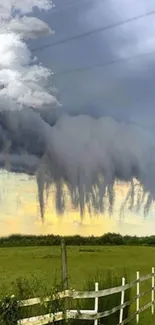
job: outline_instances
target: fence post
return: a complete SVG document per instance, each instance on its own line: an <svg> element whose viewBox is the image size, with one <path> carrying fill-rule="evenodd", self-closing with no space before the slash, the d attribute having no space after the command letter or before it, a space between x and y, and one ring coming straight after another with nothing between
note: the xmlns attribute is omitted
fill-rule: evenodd
<svg viewBox="0 0 155 325"><path fill-rule="evenodd" d="M153 266L152 268L152 289L151 300L152 304L151 308L152 310L152 314L154 314L154 297L155 283L155 270Z"/></svg>
<svg viewBox="0 0 155 325"><path fill-rule="evenodd" d="M67 262L67 253L66 246L64 238L61 238L61 255L62 271L62 280L63 290L67 290L68 288L68 277Z"/></svg>
<svg viewBox="0 0 155 325"><path fill-rule="evenodd" d="M96 297L95 298L95 305L94 309L97 314L98 312L98 299L100 298ZM99 289L99 285L97 281L95 284L95 291L97 292ZM98 325L98 320L97 317L94 321L94 325Z"/></svg>
<svg viewBox="0 0 155 325"><path fill-rule="evenodd" d="M137 273L136 281L137 279L136 292L136 297L137 295L136 302L136 313L137 311L136 319L137 325L139 322L139 300L140 288L140 284L139 277L140 279L139 274L139 270Z"/></svg>
<svg viewBox="0 0 155 325"><path fill-rule="evenodd" d="M124 304L125 292L123 288L122 287L121 298L121 305L123 305ZM120 310L119 324L121 324L123 320L123 306ZM125 279L123 276L122 281L122 286L125 286Z"/></svg>

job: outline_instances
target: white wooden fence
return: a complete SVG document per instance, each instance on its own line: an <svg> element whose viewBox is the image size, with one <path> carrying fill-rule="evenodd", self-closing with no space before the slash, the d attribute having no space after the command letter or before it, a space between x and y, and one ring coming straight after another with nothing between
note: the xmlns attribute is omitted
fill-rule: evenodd
<svg viewBox="0 0 155 325"><path fill-rule="evenodd" d="M154 307L155 299L154 295L155 287L155 269L152 267L152 272L145 276L140 277L139 272L137 272L136 276L136 280L130 283L126 284L125 282L125 278L122 278L122 285L117 287L101 290L99 290L99 284L95 282L95 291L83 291L68 290L59 293L50 298L48 297L43 300L46 302L57 299L63 299L67 298L78 299L85 299L94 298L94 310L79 310L81 311L73 310L66 310L65 315L65 319L73 319L94 320L94 325L98 325L98 320L102 318L107 317L119 311L119 324L112 324L115 325L123 325L128 323L131 319L136 318L137 325L139 322L139 314L150 307L150 313L154 314ZM64 313L61 311L54 314L49 314L27 318L18 321L18 325L45 325L53 322L59 321L64 319ZM120 305L115 307L110 310L106 310L98 313L98 302L99 298L111 295L117 293L121 293L121 298ZM43 301L39 298L32 298L24 301L20 301L20 307L38 305ZM123 320L123 316L124 308L131 305L134 301L136 304L136 311L130 315L127 319ZM129 301L125 302L125 291L133 287L136 286L136 295ZM140 283L150 279L151 279L150 289L144 292L140 292ZM148 294L150 293L150 302L140 308L140 298Z"/></svg>

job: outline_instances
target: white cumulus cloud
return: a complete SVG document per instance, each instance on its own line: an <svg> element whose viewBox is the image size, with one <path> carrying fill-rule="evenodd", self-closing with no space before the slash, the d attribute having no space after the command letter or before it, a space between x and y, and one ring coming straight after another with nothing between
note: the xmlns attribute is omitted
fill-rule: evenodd
<svg viewBox="0 0 155 325"><path fill-rule="evenodd" d="M7 108L8 110L17 109L21 109L24 107L42 108L45 106L59 105L55 95L48 91L48 82L52 74L51 70L46 68L38 63L36 58L33 58L26 42L24 40L30 38L32 39L43 35L54 34L47 24L35 17L26 17L25 14L33 12L33 9L36 7L41 10L48 10L52 8L52 4L51 1L39 0L30 1L28 0L15 2L10 0L5 2L5 5L0 1L0 59L0 95L1 101L0 110L2 111Z"/></svg>

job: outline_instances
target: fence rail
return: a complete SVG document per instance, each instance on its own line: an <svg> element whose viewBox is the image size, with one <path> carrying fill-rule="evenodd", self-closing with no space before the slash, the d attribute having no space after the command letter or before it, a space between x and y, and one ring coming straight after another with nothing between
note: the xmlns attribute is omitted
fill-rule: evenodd
<svg viewBox="0 0 155 325"><path fill-rule="evenodd" d="M52 295L52 297L47 297L43 300L39 297L21 301L19 303L20 307L33 306L41 303L42 301L47 302L52 300L69 298L76 299L86 299L93 298L95 299L94 306L94 310L79 310L81 311L73 310L66 310L65 313L61 311L53 314L49 314L22 319L18 321L18 325L31 325L29 324L38 325L44 325L65 319L73 319L94 320L94 325L98 325L98 320L102 318L107 317L119 311L120 312L119 321L119 325L123 325L128 323L132 319L136 317L137 324L139 323L139 319L140 313L149 308L151 309L152 314L154 314L154 305L155 301L154 297L155 285L155 270L153 266L151 273L145 276L140 277L138 271L136 275L136 280L130 283L125 284L125 278L122 278L122 285L117 287L101 290L99 290L99 284L95 283L95 291L82 291L68 290L61 292ZM98 312L98 302L99 298L109 296L117 293L121 293L120 305L108 310L102 312ZM130 315L127 319L123 320L124 308L130 305L136 301L136 311ZM133 287L136 286L136 295L130 300L124 303L125 295L125 291ZM151 279L151 287L148 291L140 292L140 283L148 280ZM140 307L140 298L150 293L151 301L144 306Z"/></svg>

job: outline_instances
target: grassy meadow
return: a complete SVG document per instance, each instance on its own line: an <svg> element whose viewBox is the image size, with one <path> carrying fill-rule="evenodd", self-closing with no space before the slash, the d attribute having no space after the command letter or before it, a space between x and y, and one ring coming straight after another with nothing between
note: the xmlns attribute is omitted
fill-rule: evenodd
<svg viewBox="0 0 155 325"><path fill-rule="evenodd" d="M126 247L122 246L100 247L102 246L95 247L81 246L75 247L67 246L69 279L69 285L79 290L82 289L85 282L88 278L93 277L97 274L103 273L109 270L122 273L125 268L129 275L131 280L135 279L136 271L139 271L143 274L147 274L151 272L151 268L155 265L155 247ZM60 247L22 247L0 248L0 286L5 285L8 291L11 283L17 278L20 277L31 278L33 276L48 285L52 285L56 277L59 282L61 274L61 254Z"/></svg>
<svg viewBox="0 0 155 325"><path fill-rule="evenodd" d="M19 294L24 298L41 295L42 296L52 288L53 284L61 282L61 254L60 247L22 247L0 248L0 297L1 297L7 294L16 294L17 286ZM151 273L152 266L155 266L155 247L145 247L105 246L94 246L96 247L80 246L76 247L70 246L67 247L69 279L69 286L78 290L82 290L85 286L88 279L96 280L99 279L110 271L115 274L124 276L127 273L129 281L135 280L136 276L136 271L140 271L140 275ZM139 316L141 320L140 325L147 324L154 325L155 319L150 318L150 311L146 311ZM152 285L149 281L140 285L140 290L144 289L148 290ZM150 292L149 296L141 299L141 306L146 302L150 301ZM21 279L24 279L25 283L26 292L22 292Z"/></svg>

